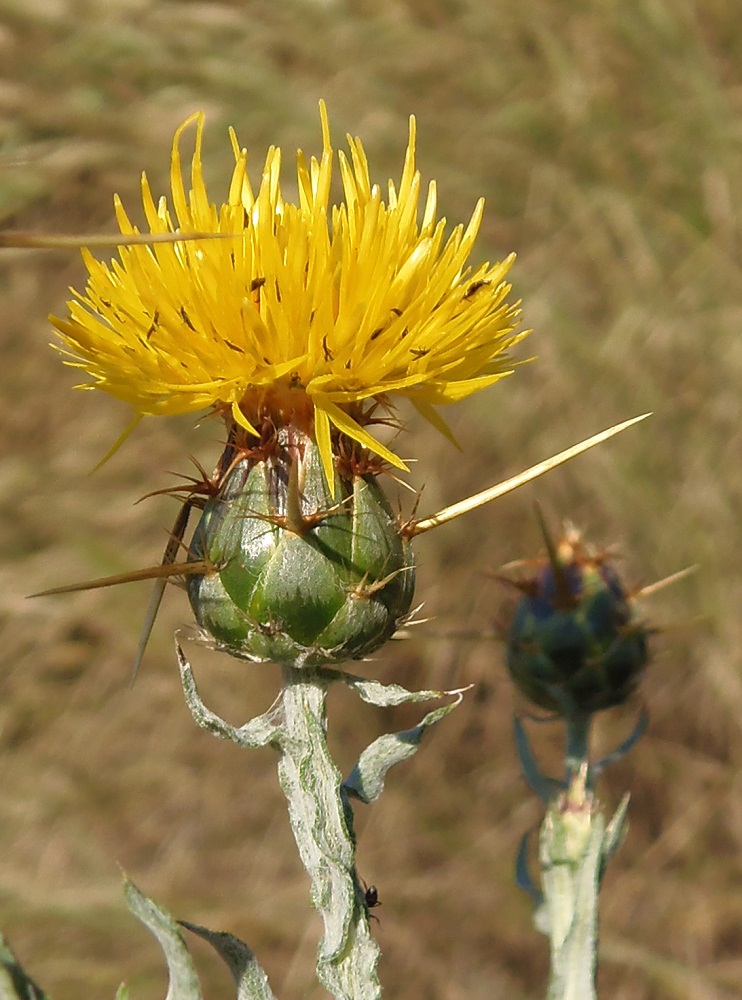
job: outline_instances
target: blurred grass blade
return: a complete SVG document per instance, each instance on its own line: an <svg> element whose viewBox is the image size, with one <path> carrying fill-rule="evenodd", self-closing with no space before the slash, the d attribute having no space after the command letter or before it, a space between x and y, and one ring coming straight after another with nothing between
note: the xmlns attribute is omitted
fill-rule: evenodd
<svg viewBox="0 0 742 1000"><path fill-rule="evenodd" d="M186 921L179 921L180 925L208 942L226 963L237 986L237 1000L275 1000L275 996L270 987L266 974L257 961L254 954L247 944L233 935L223 932L215 932Z"/></svg>
<svg viewBox="0 0 742 1000"><path fill-rule="evenodd" d="M124 892L128 908L152 933L156 937L164 952L169 970L169 983L166 1000L202 1000L202 993L199 981L191 958L178 925L166 910L161 908L139 890L125 876L124 881Z"/></svg>
<svg viewBox="0 0 742 1000"><path fill-rule="evenodd" d="M0 231L0 248L17 249L37 249L114 248L122 246L145 245L163 243L176 243L206 239L223 239L232 237L236 234L224 233L204 233L126 234L65 234L37 233L22 231Z"/></svg>
<svg viewBox="0 0 742 1000"><path fill-rule="evenodd" d="M488 489L456 503L427 518L417 521L412 521L403 527L403 533L408 537L414 537L492 501L520 487L609 439L650 416L649 412L618 424L583 441L532 467L516 476Z"/></svg>
<svg viewBox="0 0 742 1000"><path fill-rule="evenodd" d="M0 933L0 1000L48 1000L47 996L43 990L26 974L2 935Z"/></svg>
<svg viewBox="0 0 742 1000"><path fill-rule="evenodd" d="M140 635L132 671L131 685L133 688L161 603L167 582L168 577L158 577L156 581L150 599ZM170 567L174 565L174 560L182 541L188 523L192 502L186 501L181 507L175 522L162 559L162 566Z"/></svg>
<svg viewBox="0 0 742 1000"><path fill-rule="evenodd" d="M118 451L140 423L143 418L143 414L137 413L129 422L111 446L107 450L103 456L97 461L88 474L92 475L101 469L113 456Z"/></svg>

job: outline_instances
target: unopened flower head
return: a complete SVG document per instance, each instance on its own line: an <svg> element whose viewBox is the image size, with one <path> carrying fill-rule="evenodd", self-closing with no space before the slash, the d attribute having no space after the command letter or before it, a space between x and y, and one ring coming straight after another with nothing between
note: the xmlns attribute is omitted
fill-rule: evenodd
<svg viewBox="0 0 742 1000"><path fill-rule="evenodd" d="M332 481L334 443L340 433L394 466L405 468L401 459L368 432L368 424L391 406L390 396L405 396L440 430L446 427L434 407L466 397L508 374L507 350L523 335L515 332L519 306L508 302L511 258L473 268L467 263L482 218L483 202L479 201L468 224L445 235L445 219L436 220L436 186L431 181L421 209L421 180L415 164L415 124L412 118L400 184L389 182L386 197L372 181L361 141L348 136L349 154L337 154L344 200L332 206L333 155L325 107L320 105L323 150L319 159L297 156L298 204L285 201L280 187L281 150L270 147L256 191L247 178L247 155L231 132L235 165L225 202L218 206L209 200L202 174L203 114L193 115L175 132L171 156L172 209L164 198L155 203L145 176L141 182L144 211L151 234L220 234L224 237L120 247L118 260L105 264L83 250L89 277L85 294L74 292L67 319L52 317L68 362L88 374L84 387L100 388L127 402L142 414L171 414L214 409L258 438L262 427L298 424L317 441L327 479ZM185 130L196 125L189 191L182 178L180 146ZM138 233L117 198L116 215L123 235Z"/></svg>
<svg viewBox="0 0 742 1000"><path fill-rule="evenodd" d="M585 544L579 531L570 526L556 546L549 538L549 557L536 562L537 571L531 578L513 582L524 593L514 612L507 640L507 663L511 676L522 693L535 704L564 715L589 714L621 704L627 700L639 684L649 659L648 640L651 631L638 613L633 595L626 589L606 553L597 553Z"/></svg>

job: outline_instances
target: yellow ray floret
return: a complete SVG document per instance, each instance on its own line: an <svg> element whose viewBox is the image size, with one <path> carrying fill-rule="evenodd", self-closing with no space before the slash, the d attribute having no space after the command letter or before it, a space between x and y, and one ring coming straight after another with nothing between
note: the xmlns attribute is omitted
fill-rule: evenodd
<svg viewBox="0 0 742 1000"><path fill-rule="evenodd" d="M235 164L226 202L218 207L209 201L200 167L204 115L193 115L175 132L171 158L172 210L164 198L155 204L146 177L141 180L145 216L152 234L220 233L223 238L120 247L118 258L107 265L82 251L89 274L85 295L73 291L68 319L52 318L68 361L90 376L84 387L101 388L147 414L183 413L214 407L230 412L236 421L251 431L264 398L299 394L311 412L326 471L331 469L333 427L402 469L405 463L364 429L364 402L405 395L438 427L445 426L433 407L464 398L508 374L506 352L522 335L514 331L520 308L506 301L511 287L505 280L513 258L473 268L467 262L482 219L483 201L479 201L467 226L457 226L446 239L444 219L436 221L436 187L431 182L420 214L421 180L415 165L415 121L410 119L409 141L399 187L390 181L385 201L378 185L372 184L361 141L348 137L349 154L337 154L344 200L331 206L333 154L324 104L320 106L324 150L319 160L298 154L298 204L283 201L280 183L281 151L271 147L255 194L246 171L247 154L231 133ZM184 186L179 149L184 130L196 123L189 191ZM122 234L138 233L116 197L117 218Z"/></svg>

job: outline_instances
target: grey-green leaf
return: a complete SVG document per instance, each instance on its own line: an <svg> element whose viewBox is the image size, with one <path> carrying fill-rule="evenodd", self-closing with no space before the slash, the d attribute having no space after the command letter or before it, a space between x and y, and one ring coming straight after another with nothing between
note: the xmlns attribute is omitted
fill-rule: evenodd
<svg viewBox="0 0 742 1000"><path fill-rule="evenodd" d="M160 943L166 958L169 974L169 983L166 1000L202 1000L201 987L191 958L178 925L168 912L161 908L139 890L125 876L124 883L124 892L128 908L152 933Z"/></svg>
<svg viewBox="0 0 742 1000"><path fill-rule="evenodd" d="M628 825L626 818L630 796L627 792L623 797L616 811L606 827L602 847L602 853L601 878L605 866L618 849L625 835Z"/></svg>
<svg viewBox="0 0 742 1000"><path fill-rule="evenodd" d="M241 939L224 932L215 932L185 921L181 921L180 925L209 942L226 963L237 986L237 1000L275 1000L275 996L270 987L265 972L257 961L253 952Z"/></svg>
<svg viewBox="0 0 742 1000"><path fill-rule="evenodd" d="M398 684L385 684L378 680L361 677L330 668L323 668L317 673L328 681L340 681L356 692L363 701L378 707L394 707L402 704L436 700L444 698L459 698L469 688L457 689L449 691L433 690L410 691Z"/></svg>
<svg viewBox="0 0 742 1000"><path fill-rule="evenodd" d="M209 709L202 700L198 692L191 666L176 637L175 643L183 690L186 702L197 724L220 738L234 742L243 747L250 748L262 747L277 740L280 730L275 721L276 714L273 708L240 727L232 726Z"/></svg>
<svg viewBox="0 0 742 1000"><path fill-rule="evenodd" d="M408 759L415 754L426 730L453 710L462 700L462 694L458 692L455 700L428 713L420 723L412 729L394 734L386 734L378 738L363 751L355 767L343 785L347 792L367 804L376 800L383 790L387 772L395 764Z"/></svg>

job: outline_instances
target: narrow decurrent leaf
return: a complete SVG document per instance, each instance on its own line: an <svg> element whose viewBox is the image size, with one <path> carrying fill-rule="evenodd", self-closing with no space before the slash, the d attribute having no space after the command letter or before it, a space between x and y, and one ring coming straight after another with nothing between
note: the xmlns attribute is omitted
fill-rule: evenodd
<svg viewBox="0 0 742 1000"><path fill-rule="evenodd" d="M199 981L191 958L178 925L171 915L141 892L129 879L124 877L124 894L128 908L151 932L157 939L161 946L167 962L169 974L169 983L166 1000L202 1000L202 993Z"/></svg>
<svg viewBox="0 0 742 1000"><path fill-rule="evenodd" d="M237 987L237 1000L277 1000L268 983L267 975L259 964L254 954L247 944L235 936L225 932L218 932L184 921L180 921L181 926L204 939L214 948L227 965Z"/></svg>

